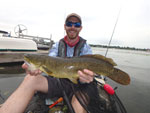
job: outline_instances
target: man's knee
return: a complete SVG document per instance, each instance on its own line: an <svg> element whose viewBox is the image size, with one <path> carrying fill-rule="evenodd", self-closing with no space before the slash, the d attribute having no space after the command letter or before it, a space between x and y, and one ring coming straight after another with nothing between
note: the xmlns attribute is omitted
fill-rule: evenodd
<svg viewBox="0 0 150 113"><path fill-rule="evenodd" d="M25 79L24 77L24 82L30 86L28 87L31 87L35 89L35 91L39 91L46 92L48 91L48 82L46 78L47 77L41 76L43 75L32 76L28 74L29 75L26 75Z"/></svg>

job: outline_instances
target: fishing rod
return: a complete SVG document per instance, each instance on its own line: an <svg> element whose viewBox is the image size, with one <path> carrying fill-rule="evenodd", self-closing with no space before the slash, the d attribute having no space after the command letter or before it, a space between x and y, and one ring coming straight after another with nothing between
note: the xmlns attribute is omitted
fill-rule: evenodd
<svg viewBox="0 0 150 113"><path fill-rule="evenodd" d="M114 27L109 41L105 55L106 58L111 42L115 31L120 15L121 9L120 7L118 14ZM106 76L105 75L104 80L106 80Z"/></svg>
<svg viewBox="0 0 150 113"><path fill-rule="evenodd" d="M110 46L114 33L118 22L120 16L121 8L120 8L116 21L114 26L113 31L111 35L111 37L109 41L105 55L106 58L108 51L108 50ZM127 112L124 106L119 98L115 92L114 93L113 95L112 95L115 99L118 104L121 111L121 113L127 113ZM107 77L104 77L104 81L106 78Z"/></svg>
<svg viewBox="0 0 150 113"><path fill-rule="evenodd" d="M110 46L114 33L118 22L120 16L121 8L120 8L116 21L114 26L113 31L111 35L111 37L109 41L105 55L105 58L107 56L108 50Z"/></svg>

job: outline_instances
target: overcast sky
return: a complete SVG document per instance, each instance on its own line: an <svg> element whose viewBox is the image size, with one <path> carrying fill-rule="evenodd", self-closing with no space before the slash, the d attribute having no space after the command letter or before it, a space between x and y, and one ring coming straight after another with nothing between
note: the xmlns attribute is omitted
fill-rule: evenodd
<svg viewBox="0 0 150 113"><path fill-rule="evenodd" d="M150 0L3 0L0 4L0 30L5 30L9 32L15 36L14 29L18 24L22 24L26 26L28 31L27 34L30 35L45 37L50 37L51 33L53 41L57 41L64 36L64 22L65 18L68 14L73 12L79 14L82 18L83 24L83 28L80 35L84 38L88 40L88 43L93 44L100 44L107 45L110 39L120 8L121 10L119 18L118 23L115 30L111 45L126 47L146 48L150 48Z"/></svg>

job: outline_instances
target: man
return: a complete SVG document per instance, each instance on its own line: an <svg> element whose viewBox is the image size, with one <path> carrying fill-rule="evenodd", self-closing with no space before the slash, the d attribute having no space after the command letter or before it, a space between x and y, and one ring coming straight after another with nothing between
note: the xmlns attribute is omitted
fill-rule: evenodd
<svg viewBox="0 0 150 113"><path fill-rule="evenodd" d="M26 70L27 75L26 76L21 84L16 90L6 101L3 105L0 110L0 113L23 113L29 103L35 92L40 92L45 93L45 96L52 98L56 96L57 97L62 96L62 93L58 85L56 78L49 77L45 77L41 75L41 71L39 70L32 71L28 71L28 66L24 63L22 67ZM66 36L53 46L49 54L50 56L69 57L78 56L88 54L92 54L92 52L89 46L83 38L79 37L79 34L82 29L82 21L80 16L74 13L68 15L65 21L65 23L64 27L66 31L67 36ZM84 69L85 70L80 70L78 71L79 77L79 84L91 83L92 82L94 77L94 73L90 70ZM76 113L86 113L85 109L81 106L79 102L73 94L72 96L71 103ZM65 79L61 79L61 81L64 87L64 89L68 89L66 91L68 97L72 90L71 85L70 87L71 82Z"/></svg>

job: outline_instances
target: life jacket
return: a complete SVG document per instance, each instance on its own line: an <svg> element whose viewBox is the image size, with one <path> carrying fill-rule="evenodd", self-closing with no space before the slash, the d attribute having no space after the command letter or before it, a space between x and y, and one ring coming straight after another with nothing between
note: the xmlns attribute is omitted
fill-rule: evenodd
<svg viewBox="0 0 150 113"><path fill-rule="evenodd" d="M58 56L61 57L66 57L67 55L67 45L65 41L64 42L64 38L62 38L59 42L58 52ZM79 56L81 52L81 50L86 42L86 40L81 37L80 38L79 42L75 45L74 50L73 56Z"/></svg>

